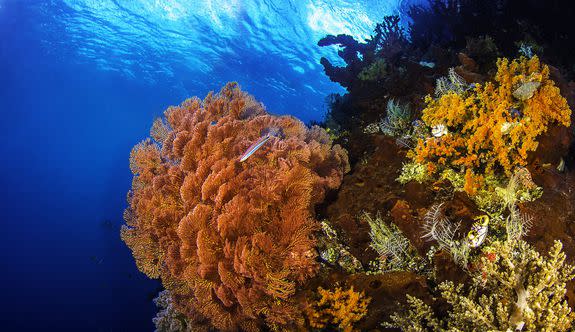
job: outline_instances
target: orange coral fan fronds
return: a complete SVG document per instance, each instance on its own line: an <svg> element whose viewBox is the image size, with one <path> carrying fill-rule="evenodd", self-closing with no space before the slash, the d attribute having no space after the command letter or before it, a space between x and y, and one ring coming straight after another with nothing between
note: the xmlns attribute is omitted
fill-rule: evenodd
<svg viewBox="0 0 575 332"><path fill-rule="evenodd" d="M411 158L418 163L427 164L429 170L438 171L450 167L456 170L466 169L466 191L472 195L481 185L481 176L500 174L511 175L516 168L526 165L528 153L537 149L537 138L546 131L550 125L570 126L571 113L566 100L560 95L560 91L549 77L549 68L535 56L531 58L523 57L517 60L499 59L497 64L498 70L493 82L489 82L462 93L449 92L436 99L426 97L426 107L423 111L422 119L427 126L445 125L449 133L441 137L431 137L420 141L414 150L410 152Z"/></svg>
<svg viewBox="0 0 575 332"><path fill-rule="evenodd" d="M235 83L229 83L218 94L210 93L203 101L192 97L179 106L167 108L164 119L157 119L151 129L151 138L134 147L131 156L131 168L134 174L133 186L128 198L127 223L122 230L122 237L131 250L141 271L153 278L160 278L173 297L174 305L189 317L207 318L218 330L257 330L265 323L270 326L286 326L298 321L298 307L292 298L298 285L317 272L313 233L318 223L313 217L313 206L323 200L327 190L337 188L349 166L346 152L338 145L333 146L326 132L318 127L308 128L292 116L273 116L266 113L262 105L240 89ZM238 160L244 151L270 129L278 132L243 163Z"/></svg>
<svg viewBox="0 0 575 332"><path fill-rule="evenodd" d="M349 290L344 291L339 287L332 291L319 287L318 292L320 299L306 308L306 313L311 327L321 329L325 328L329 325L335 326L343 331L348 332L353 331L353 324L362 319L367 313L367 307L372 299L366 298L363 293L355 292L352 286Z"/></svg>

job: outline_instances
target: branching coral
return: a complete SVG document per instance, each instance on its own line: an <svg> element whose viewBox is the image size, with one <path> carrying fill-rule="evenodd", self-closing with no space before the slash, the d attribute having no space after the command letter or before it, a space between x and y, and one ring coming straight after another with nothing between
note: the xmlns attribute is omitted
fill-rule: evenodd
<svg viewBox="0 0 575 332"><path fill-rule="evenodd" d="M367 313L367 307L371 300L365 297L364 293L355 292L352 286L349 290L344 291L339 287L332 291L324 289L320 287L318 293L320 297L318 301L313 303L305 310L311 327L321 329L323 329L329 326L336 327L342 331L349 332L353 331L353 324L362 319Z"/></svg>
<svg viewBox="0 0 575 332"><path fill-rule="evenodd" d="M516 169L527 164L528 153L536 150L538 145L537 138L552 125L570 126L571 111L554 83L549 77L549 68L539 62L538 57L522 58L512 61L501 59L497 62L498 69L494 82L489 82L483 85L476 84L473 90L444 89L437 100L428 96L426 100L427 106L423 111L422 119L426 125L432 128L441 127L446 129L431 137L419 140L417 147L411 151L410 156L416 162L426 165L429 173L433 174L449 168L459 171L464 169L465 177L464 190L473 196L485 183L485 178L489 176L510 177Z"/></svg>
<svg viewBox="0 0 575 332"><path fill-rule="evenodd" d="M337 188L349 167L346 152L338 145L333 146L326 132L318 127L307 128L303 123L290 116L273 116L266 113L263 106L231 82L217 94L210 93L204 100L193 98L176 107L170 107L165 113L165 120L157 119L152 128L151 138L135 146L131 155L131 167L134 177L132 190L128 196L129 207L126 212L127 225L122 228L122 238L130 248L141 271L153 278L160 278L172 295L174 306L189 318L198 315L208 319L217 330L257 330L265 323L272 327L298 323L298 309L292 298L298 284L315 274L317 266L312 233L319 225L313 217L313 205L322 201L327 190ZM247 147L272 129L276 134L243 163L238 160Z"/></svg>
<svg viewBox="0 0 575 332"><path fill-rule="evenodd" d="M570 328L575 317L566 300L566 282L574 278L574 267L566 264L561 242L556 241L546 257L542 256L523 240L516 241L495 241L488 247L483 248L481 259L474 274L474 284L467 291L463 285L456 285L451 282L444 282L438 286L443 298L452 306L446 317L438 318L430 306L415 298L409 298L409 310L393 316L394 325L406 331L565 331Z"/></svg>

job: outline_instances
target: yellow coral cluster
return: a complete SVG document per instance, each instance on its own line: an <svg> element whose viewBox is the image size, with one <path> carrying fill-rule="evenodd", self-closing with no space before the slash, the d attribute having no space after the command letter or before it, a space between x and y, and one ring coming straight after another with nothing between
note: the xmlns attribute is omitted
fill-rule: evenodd
<svg viewBox="0 0 575 332"><path fill-rule="evenodd" d="M428 127L445 126L448 133L440 137L431 137L419 140L415 149L410 152L410 157L416 162L427 166L427 170L432 174L447 168L459 170L465 169L465 190L472 195L483 182L483 178L487 175L504 174L509 177L518 166L526 166L528 152L535 151L538 145L537 138L548 129L549 125L555 124L570 126L571 111L565 99L549 76L549 68L535 56L531 58L522 57L512 61L504 58L497 61L498 70L494 80L483 85L477 84L473 88L461 93L450 91L435 99L430 96L425 97L427 106L423 111L422 119Z"/></svg>
<svg viewBox="0 0 575 332"><path fill-rule="evenodd" d="M367 313L367 307L371 300L370 298L366 298L363 293L355 292L352 286L349 290L344 291L339 287L332 291L319 287L318 292L321 298L306 309L306 313L312 328L321 329L325 328L329 325L338 327L341 331L348 332L353 331L353 324L362 319Z"/></svg>

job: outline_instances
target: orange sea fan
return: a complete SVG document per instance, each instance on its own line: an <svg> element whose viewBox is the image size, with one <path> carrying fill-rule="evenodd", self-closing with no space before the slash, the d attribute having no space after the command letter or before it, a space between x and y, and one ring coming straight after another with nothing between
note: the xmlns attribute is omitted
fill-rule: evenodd
<svg viewBox="0 0 575 332"><path fill-rule="evenodd" d="M131 154L131 169L134 174L133 187L128 196L129 207L126 212L126 225L122 230L122 238L131 249L139 269L152 278L160 278L173 297L174 305L191 319L208 319L217 330L257 330L265 324L277 327L302 322L293 297L298 285L315 274L317 269L315 243L312 233L318 227L313 212L314 205L322 201L327 191L338 187L349 166L346 152L338 145L333 146L326 132L318 127L307 128L302 122L290 116L273 116L266 113L263 106L233 83L229 83L218 94L210 93L203 101L192 97L179 106L167 108L164 119L157 119L152 127L151 138L135 146ZM245 162L237 160L250 145L271 129L280 133L270 139Z"/></svg>

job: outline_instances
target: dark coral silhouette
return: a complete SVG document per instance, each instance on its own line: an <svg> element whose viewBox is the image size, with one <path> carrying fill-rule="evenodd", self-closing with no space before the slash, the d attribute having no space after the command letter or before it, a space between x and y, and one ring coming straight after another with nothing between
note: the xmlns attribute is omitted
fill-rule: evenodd
<svg viewBox="0 0 575 332"><path fill-rule="evenodd" d="M575 13L575 8L570 0L556 0L551 2L532 0L499 0L493 1L471 0L431 0L427 6L416 5L410 8L408 15L412 20L408 27L410 39L415 48L426 50L431 46L455 49L460 49L464 47L468 38L474 38L486 35L490 35L504 56L513 57L517 56L518 42L525 42L540 49L538 53L545 62L551 63L562 68L565 75L570 78L575 74L571 63L575 53L574 49L563 45L571 45L575 40L575 31L570 20Z"/></svg>
<svg viewBox="0 0 575 332"><path fill-rule="evenodd" d="M320 47L338 45L340 49L337 54L342 58L346 65L345 67L339 67L335 66L325 57L320 58L320 62L324 68L326 74L333 82L337 82L350 91L360 88L366 84L357 76L366 68L373 64L379 59L383 59L388 62L395 62L404 49L407 44L407 39L403 29L399 23L401 19L397 16L386 16L381 23L377 24L374 30L374 34L364 42L358 42L352 36L341 34L336 36L332 35L328 35L317 42Z"/></svg>
<svg viewBox="0 0 575 332"><path fill-rule="evenodd" d="M326 132L318 127L307 128L302 122L290 116L275 116L267 114L262 105L240 89L235 83L229 83L217 94L210 93L203 101L197 98L189 99L179 106L167 108L164 119L155 120L151 133L152 137L135 146L131 155L131 167L134 177L132 190L128 196L129 207L126 211L126 225L122 230L122 238L132 251L139 269L151 278L160 278L171 294L174 306L189 319L200 323L207 320L218 330L258 330L265 324L272 327L297 325L304 322L293 298L297 285L315 274L318 268L313 233L318 223L313 217L313 206L323 200L327 191L339 187L344 173L349 169L346 152L338 145L333 146ZM281 133L271 138L243 163L238 160L248 147L271 129Z"/></svg>

